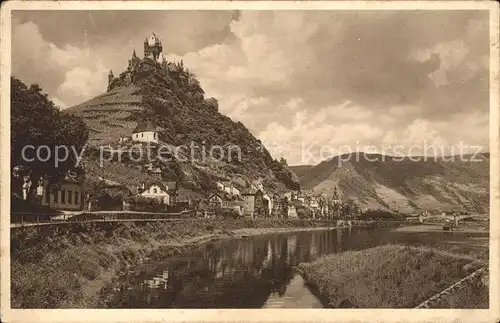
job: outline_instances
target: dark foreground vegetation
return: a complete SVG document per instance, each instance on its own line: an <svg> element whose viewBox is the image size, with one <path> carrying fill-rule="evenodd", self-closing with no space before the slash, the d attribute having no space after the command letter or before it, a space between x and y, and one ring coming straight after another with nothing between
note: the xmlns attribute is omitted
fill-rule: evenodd
<svg viewBox="0 0 500 323"><path fill-rule="evenodd" d="M11 296L13 308L93 308L100 307L100 291L108 283L127 268L149 258L163 258L191 250L198 247L200 242L210 241L212 237L225 238L235 236L235 230L246 228L254 228L256 233L264 233L271 228L309 228L325 226L322 222L291 220L261 220L255 221L242 219L238 220L206 219L208 220L193 220L158 222L94 223L67 223L54 226L28 227L11 229Z"/></svg>
<svg viewBox="0 0 500 323"><path fill-rule="evenodd" d="M397 245L385 245L374 248L329 255L312 263L302 263L299 267L307 283L317 289L320 295L326 299L329 307L338 308L413 308L471 273L484 264L472 258L440 251L425 247L413 247ZM478 283L447 297L441 302L440 307L447 307L462 308L469 307L488 308L488 300L483 291L489 289Z"/></svg>

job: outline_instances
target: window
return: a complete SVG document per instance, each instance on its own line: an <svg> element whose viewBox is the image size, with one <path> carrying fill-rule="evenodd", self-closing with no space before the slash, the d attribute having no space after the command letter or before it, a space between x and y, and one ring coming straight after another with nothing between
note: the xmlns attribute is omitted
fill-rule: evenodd
<svg viewBox="0 0 500 323"><path fill-rule="evenodd" d="M153 191L156 195L157 192L157 188L154 188Z"/></svg>
<svg viewBox="0 0 500 323"><path fill-rule="evenodd" d="M143 138L144 134L142 132L141 134L141 138Z"/></svg>
<svg viewBox="0 0 500 323"><path fill-rule="evenodd" d="M79 196L79 191L75 191L74 194L75 199L73 200L75 200L75 204L77 204L78 206L79 202L79 198L80 194Z"/></svg>
<svg viewBox="0 0 500 323"><path fill-rule="evenodd" d="M54 203L59 203L59 191L60 190L56 189L54 191Z"/></svg>
<svg viewBox="0 0 500 323"><path fill-rule="evenodd" d="M61 190L61 203L64 204L65 204L66 196L66 192L63 188L63 190Z"/></svg>
<svg viewBox="0 0 500 323"><path fill-rule="evenodd" d="M68 191L68 204L72 204L73 202L72 203L73 198L72 200L73 196L73 191L69 190Z"/></svg>

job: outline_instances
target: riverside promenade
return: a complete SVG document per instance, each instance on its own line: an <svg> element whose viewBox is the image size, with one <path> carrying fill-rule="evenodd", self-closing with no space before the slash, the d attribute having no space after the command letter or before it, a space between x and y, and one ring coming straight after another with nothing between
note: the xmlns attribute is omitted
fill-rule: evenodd
<svg viewBox="0 0 500 323"><path fill-rule="evenodd" d="M11 222L11 228L21 227L54 225L72 223L108 222L118 222L157 221L181 221L189 219L192 219L193 210L187 210L176 213L162 213L146 212L124 211L105 211L83 212L64 211L60 214L52 216L48 216L47 214L27 213L20 213L14 214L15 218L15 221Z"/></svg>

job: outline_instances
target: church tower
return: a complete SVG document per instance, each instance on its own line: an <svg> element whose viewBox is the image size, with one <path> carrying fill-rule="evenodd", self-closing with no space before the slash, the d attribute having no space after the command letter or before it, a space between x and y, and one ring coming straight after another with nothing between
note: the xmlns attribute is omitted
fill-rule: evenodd
<svg viewBox="0 0 500 323"><path fill-rule="evenodd" d="M152 33L152 35L145 39L144 44L144 56L145 58L149 58L155 61L156 62L162 63L163 58L162 53L163 47L162 49L162 44L158 37L157 37L155 33Z"/></svg>
<svg viewBox="0 0 500 323"><path fill-rule="evenodd" d="M337 201L338 199L339 201L339 196L337 191L337 187L335 187L333 195L333 199Z"/></svg>

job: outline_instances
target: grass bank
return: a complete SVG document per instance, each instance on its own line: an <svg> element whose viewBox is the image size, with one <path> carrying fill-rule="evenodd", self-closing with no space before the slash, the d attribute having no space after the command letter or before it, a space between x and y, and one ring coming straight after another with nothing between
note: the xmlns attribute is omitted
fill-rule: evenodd
<svg viewBox="0 0 500 323"><path fill-rule="evenodd" d="M129 267L136 265L147 259L159 259L192 250L203 243L215 240L286 231L308 230L326 226L323 222L293 220L229 220L208 219L161 222L87 223L78 224L68 223L51 226L11 228L11 296L13 308L96 308L101 306L100 293L105 286Z"/></svg>
<svg viewBox="0 0 500 323"><path fill-rule="evenodd" d="M444 297L435 303L431 308L439 308L444 309L449 308L472 309L489 309L489 290L488 286L483 282L479 280L473 280L467 284L467 286L448 295Z"/></svg>
<svg viewBox="0 0 500 323"><path fill-rule="evenodd" d="M466 276L482 265L479 261L475 261L469 257L461 256L425 247L413 247L398 245L386 245L360 251L352 251L326 256L312 263L301 263L299 267L307 283L314 287L327 302L329 307L342 308L412 308Z"/></svg>

